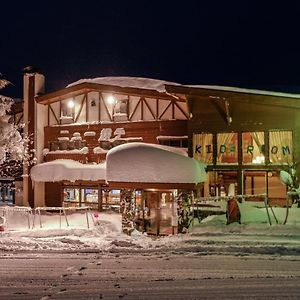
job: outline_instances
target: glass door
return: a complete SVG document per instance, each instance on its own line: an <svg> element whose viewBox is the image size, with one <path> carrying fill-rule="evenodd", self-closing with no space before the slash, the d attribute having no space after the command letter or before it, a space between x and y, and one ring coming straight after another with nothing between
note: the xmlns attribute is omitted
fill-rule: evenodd
<svg viewBox="0 0 300 300"><path fill-rule="evenodd" d="M172 224L174 208L174 199L172 191L156 191L154 192L146 192L145 211L144 219L145 221L145 229L148 234L163 235L168 235L174 233L174 224Z"/></svg>

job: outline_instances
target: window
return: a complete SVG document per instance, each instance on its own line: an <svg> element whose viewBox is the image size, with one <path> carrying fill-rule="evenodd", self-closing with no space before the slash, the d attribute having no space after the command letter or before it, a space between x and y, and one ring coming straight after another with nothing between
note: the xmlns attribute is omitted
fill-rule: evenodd
<svg viewBox="0 0 300 300"><path fill-rule="evenodd" d="M293 142L292 131L270 131L269 134L269 151L270 163L275 164L284 164L291 163L293 160Z"/></svg>
<svg viewBox="0 0 300 300"><path fill-rule="evenodd" d="M159 144L162 145L173 147L183 148L187 148L188 146L188 140L187 136L158 136L157 139Z"/></svg>
<svg viewBox="0 0 300 300"><path fill-rule="evenodd" d="M220 133L218 134L217 135L217 163L222 164L237 164L238 162L238 146L237 142L238 140L238 134L236 133Z"/></svg>
<svg viewBox="0 0 300 300"><path fill-rule="evenodd" d="M114 106L113 111L113 116L115 121L124 121L128 119L128 112L127 107L128 107L127 103L127 99L123 100L117 100Z"/></svg>
<svg viewBox="0 0 300 300"><path fill-rule="evenodd" d="M198 160L205 163L212 164L213 162L213 134L201 133L203 134L194 134L193 137L193 157Z"/></svg>
<svg viewBox="0 0 300 300"><path fill-rule="evenodd" d="M264 136L264 132L243 132L242 135L243 158L243 164L264 164L265 162L265 153Z"/></svg>
<svg viewBox="0 0 300 300"><path fill-rule="evenodd" d="M74 107L75 109L75 104L73 100L70 100L66 101L62 101L61 104L61 118L60 116L61 121L63 124L68 123L70 123L74 121L74 116L75 112Z"/></svg>

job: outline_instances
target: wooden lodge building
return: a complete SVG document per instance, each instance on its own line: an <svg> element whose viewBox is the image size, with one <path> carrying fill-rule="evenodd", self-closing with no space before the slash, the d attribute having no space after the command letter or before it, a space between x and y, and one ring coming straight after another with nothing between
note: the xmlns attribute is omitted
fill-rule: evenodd
<svg viewBox="0 0 300 300"><path fill-rule="evenodd" d="M271 204L282 205L286 197L286 186L280 182L279 171L287 166L298 162L299 153L300 115L300 95L224 87L206 86L187 86L156 80L142 78L110 77L82 80L54 92L43 94L44 76L36 72L24 73L24 112L25 130L34 136L33 148L37 165L50 166L45 171L46 179L31 182L30 167L24 171L23 192L23 199L16 201L16 205L45 206L79 206L88 205L99 210L120 210L123 189L131 190L134 201L134 210L154 214L156 222L149 230L156 234L174 232L177 206L175 199L181 191L189 191L197 189L197 195L205 197L238 194L253 195L266 193ZM173 148L172 152L182 153L186 151L191 158L185 162L188 166L196 161L206 165L207 177L201 172L194 171L201 165L194 165L189 169L182 164L182 171L177 171L171 157L167 157L165 161L151 157L157 173L152 170L150 156L138 166L131 151L129 164L125 154L128 149L125 146L120 155L111 155L110 162L106 160L108 153L114 153L115 148L129 144L140 146L141 143ZM114 168L106 170L106 175L94 180L87 176L70 179L59 176L59 168L53 173L52 167L57 161L66 159L79 162L87 166L104 164L107 169L113 162ZM117 157L120 168L131 168L136 177L118 177L120 173L112 157ZM138 180L139 175L143 178L143 165L148 166L156 179ZM182 174L181 178L167 179L172 170ZM168 221L162 226L166 214ZM62 160L62 168L68 168Z"/></svg>
<svg viewBox="0 0 300 300"><path fill-rule="evenodd" d="M285 205L286 193L286 186L280 182L279 171L292 166L296 164L297 173L299 174L300 135L300 95L225 87L211 86L181 87L177 86L167 86L168 92L179 97L185 97L189 108L190 118L188 123L189 149L189 155L207 164L208 179L204 186L204 196L217 196L228 195L230 187L234 188L236 194L251 195L266 193L271 205Z"/></svg>
<svg viewBox="0 0 300 300"><path fill-rule="evenodd" d="M25 93L27 97L29 116L35 116L27 123L34 127L34 146L38 164L32 170L41 175L35 176L33 185L30 176L24 178L29 181L24 185L24 199L31 206L46 206L50 207L69 206L90 206L98 210L120 210L122 191L129 188L133 194L135 211L140 211L149 215L153 220L146 232L158 234L176 232L176 204L175 199L178 193L183 190L189 191L194 189L197 183L203 181L206 175L199 175L199 163L188 157L187 151L188 145L187 127L188 115L186 101L166 92L162 81L142 78L110 77L79 81L60 90L36 96L37 88L45 78L39 73L25 74ZM122 154L125 160L130 159L129 163L119 158L118 168L113 166L112 159L106 163L107 175L93 180L91 176L95 164L105 163L107 154L116 147L125 144L137 145L136 154L141 148L140 144L156 144L159 148L151 150L158 153L152 159L152 168L150 162L151 155L149 149L143 148L146 158L141 154L137 165L131 150L128 157L123 155L129 151L126 146ZM62 160L60 166L56 165L57 173L67 173L61 169L73 168L68 177L59 177L59 174L51 173L53 162L60 159L78 161L86 166L89 176L74 177L76 166L67 166ZM146 166L156 176L152 178L141 176ZM115 179L121 168L124 175ZM182 170L176 171L177 161ZM160 161L166 152L170 154ZM185 174L179 178L172 175ZM109 155L115 159L120 156L116 155ZM179 164L183 157L185 164ZM130 174L136 174L135 180ZM172 152L164 150L173 148ZM42 166L43 171L39 171ZM48 177L44 178L45 173Z"/></svg>

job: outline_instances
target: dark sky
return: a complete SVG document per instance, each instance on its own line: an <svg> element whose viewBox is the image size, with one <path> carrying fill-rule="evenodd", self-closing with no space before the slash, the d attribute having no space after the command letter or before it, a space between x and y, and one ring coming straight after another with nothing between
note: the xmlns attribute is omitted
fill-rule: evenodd
<svg viewBox="0 0 300 300"><path fill-rule="evenodd" d="M41 69L46 77L46 92L58 89L78 79L105 76L131 76L155 78L186 84L206 84L223 85L274 90L290 92L300 92L300 5L287 5L288 1L282 1L278 4L267 5L254 1L181 1L154 0L86 1L33 1L10 1L1 4L1 23L0 72L4 78L9 80L15 85L1 92L12 97L22 97L22 67L33 65Z"/></svg>

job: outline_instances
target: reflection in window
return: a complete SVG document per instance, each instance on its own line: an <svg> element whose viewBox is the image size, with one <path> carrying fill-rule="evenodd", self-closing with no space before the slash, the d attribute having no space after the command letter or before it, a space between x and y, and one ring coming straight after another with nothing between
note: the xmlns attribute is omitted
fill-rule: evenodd
<svg viewBox="0 0 300 300"><path fill-rule="evenodd" d="M243 157L243 163L246 164L264 164L265 162L265 157L264 152L265 148L264 143L264 132L243 132L242 135Z"/></svg>
<svg viewBox="0 0 300 300"><path fill-rule="evenodd" d="M205 133L201 134L194 134L193 137L193 157L198 160L204 163L211 164L213 163L213 134L208 134Z"/></svg>
<svg viewBox="0 0 300 300"><path fill-rule="evenodd" d="M236 133L219 133L221 134L217 134L217 163L222 164L237 164L238 160L238 143L237 145L238 138L238 134Z"/></svg>
<svg viewBox="0 0 300 300"><path fill-rule="evenodd" d="M274 164L281 164L292 163L293 159L293 146L292 131L270 131L269 134L269 150L270 162Z"/></svg>
<svg viewBox="0 0 300 300"><path fill-rule="evenodd" d="M64 188L63 195L64 193L64 202L75 202L79 203L80 201L80 189L78 188Z"/></svg>

